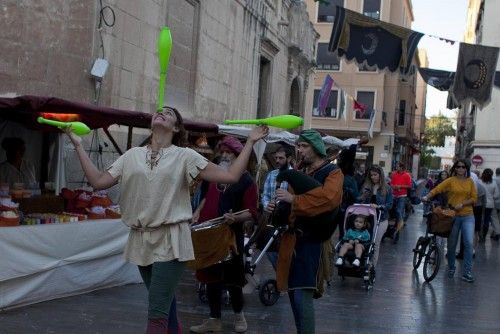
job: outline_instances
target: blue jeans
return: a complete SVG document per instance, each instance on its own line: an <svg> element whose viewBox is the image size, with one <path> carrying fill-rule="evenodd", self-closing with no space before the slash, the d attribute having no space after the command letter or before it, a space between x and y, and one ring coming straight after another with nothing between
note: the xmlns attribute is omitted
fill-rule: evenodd
<svg viewBox="0 0 500 334"><path fill-rule="evenodd" d="M314 290L310 289L295 289L293 290L289 290L288 293L291 305L297 331L297 334L315 334L315 316L314 311L313 296Z"/></svg>
<svg viewBox="0 0 500 334"><path fill-rule="evenodd" d="M396 210L396 223L399 223L404 221L405 209L406 197L404 196L402 197L395 197L394 199Z"/></svg>
<svg viewBox="0 0 500 334"><path fill-rule="evenodd" d="M472 270L473 252L473 245L474 229L475 223L473 214L468 216L459 216L455 217L453 227L450 235L448 238L448 251L447 253L448 265L450 269L455 269L455 251L458 240L459 232L461 231L462 236L464 244L464 249L463 272L465 275L466 273L470 274Z"/></svg>

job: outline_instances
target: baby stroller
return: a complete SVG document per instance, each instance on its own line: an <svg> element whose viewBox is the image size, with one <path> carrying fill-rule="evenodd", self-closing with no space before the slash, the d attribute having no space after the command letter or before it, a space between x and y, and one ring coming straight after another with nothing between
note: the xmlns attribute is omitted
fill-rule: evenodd
<svg viewBox="0 0 500 334"><path fill-rule="evenodd" d="M354 250L349 250L344 257L344 264L338 268L338 274L344 280L346 276L349 277L358 277L363 278L365 288L368 290L372 288L375 280L375 268L373 267L372 260L375 248L375 243L376 237L380 223L381 214L381 210L373 207L369 204L353 204L346 209L346 213L344 221L344 231L346 231L354 226L354 220L357 215L363 215L368 217L369 224L368 231L370 234L370 241L365 244L365 248L362 255L360 264L358 267L351 265L355 258ZM336 252L338 253L343 242L341 239L335 247Z"/></svg>
<svg viewBox="0 0 500 334"><path fill-rule="evenodd" d="M274 305L280 297L280 293L277 288L277 282L275 278L271 278L261 281L255 276L255 270L257 266L263 259L267 252L272 252L277 256L277 243L282 233L287 230L287 225L278 226L269 224L259 224L255 232L246 244L244 249L245 255L245 272L247 281L257 289L259 293L259 298L262 303L267 306ZM256 259L253 259L254 250L251 246L255 245L260 252ZM274 269L276 265L275 259L271 260Z"/></svg>

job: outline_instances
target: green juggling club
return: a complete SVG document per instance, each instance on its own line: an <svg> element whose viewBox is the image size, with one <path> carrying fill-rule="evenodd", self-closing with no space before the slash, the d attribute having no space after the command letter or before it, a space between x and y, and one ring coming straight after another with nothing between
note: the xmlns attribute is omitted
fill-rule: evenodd
<svg viewBox="0 0 500 334"><path fill-rule="evenodd" d="M166 79L167 69L169 62L172 46L172 38L170 30L168 27L162 27L159 34L158 41L158 54L160 70L160 75L158 93L157 112L161 112L163 110L164 102L165 85Z"/></svg>
<svg viewBox="0 0 500 334"><path fill-rule="evenodd" d="M303 125L303 118L297 116L291 115L282 115L261 119L255 119L233 120L225 120L224 124L228 125L239 124L245 124L266 125L286 129L291 129L296 128Z"/></svg>
<svg viewBox="0 0 500 334"><path fill-rule="evenodd" d="M75 121L70 122L66 122L51 120L46 119L42 117L38 117L37 119L38 123L43 124L54 126L55 126L61 129L67 128L71 128L71 131L77 135L80 136L86 135L90 133L91 129L85 124L81 122Z"/></svg>

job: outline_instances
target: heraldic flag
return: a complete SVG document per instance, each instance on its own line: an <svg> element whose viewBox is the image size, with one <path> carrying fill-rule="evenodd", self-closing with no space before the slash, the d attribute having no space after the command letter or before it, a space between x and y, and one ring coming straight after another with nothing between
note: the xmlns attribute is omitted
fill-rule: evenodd
<svg viewBox="0 0 500 334"><path fill-rule="evenodd" d="M408 74L417 45L423 34L405 28L368 17L356 12L337 6L335 19L329 44L329 51L333 52L337 50L339 56L344 56L349 60L355 59L358 64L366 63L371 67L376 66L380 69L388 68L392 72L400 70L403 75Z"/></svg>
<svg viewBox="0 0 500 334"><path fill-rule="evenodd" d="M492 87L496 69L499 50L499 48L480 45L476 45L460 43L459 54L454 82L451 91L455 102L459 105L464 105L467 101L471 101L481 108L490 101Z"/></svg>

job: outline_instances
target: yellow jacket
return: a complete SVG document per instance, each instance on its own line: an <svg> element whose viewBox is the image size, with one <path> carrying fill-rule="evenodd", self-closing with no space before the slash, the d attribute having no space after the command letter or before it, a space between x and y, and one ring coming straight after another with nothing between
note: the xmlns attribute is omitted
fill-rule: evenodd
<svg viewBox="0 0 500 334"><path fill-rule="evenodd" d="M477 201L477 191L473 180L469 177L464 179L454 176L445 180L433 189L431 190L430 194L432 197L440 193L446 193L448 200L448 204L454 207L459 204L463 204L464 201L471 199L475 202ZM473 215L473 203L465 206L461 209L456 212L457 216L464 216Z"/></svg>

